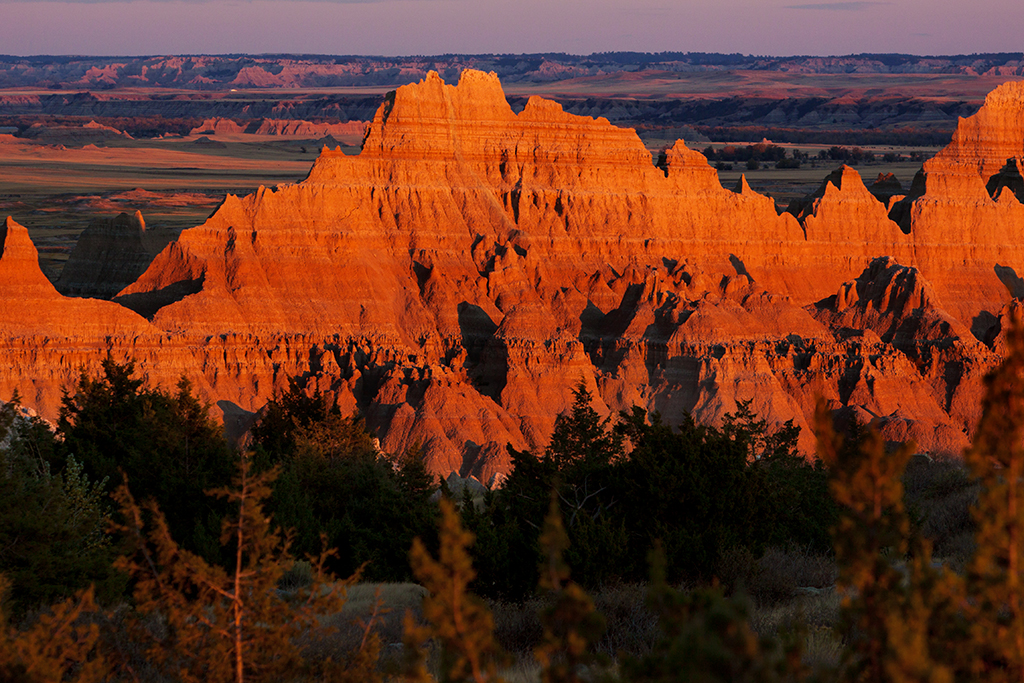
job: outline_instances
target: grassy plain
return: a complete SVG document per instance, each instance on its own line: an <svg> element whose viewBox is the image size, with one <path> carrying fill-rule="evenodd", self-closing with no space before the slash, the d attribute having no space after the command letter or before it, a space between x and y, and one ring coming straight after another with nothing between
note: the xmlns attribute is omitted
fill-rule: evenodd
<svg viewBox="0 0 1024 683"><path fill-rule="evenodd" d="M785 209L791 201L815 192L830 173L840 166L842 162L817 160L803 163L799 169L777 169L772 166L764 166L757 170L749 171L740 163L734 163L731 171L719 170L719 178L724 186L731 189L735 187L741 175L745 175L751 188L774 199L780 209ZM880 174L893 173L902 185L905 193L909 189L914 176L921 169L921 161L904 160L895 162L873 162L855 166L866 186L870 187ZM816 155L819 147L799 144L798 149ZM938 148L913 148L928 157L934 155ZM884 153L881 148L863 147L867 151L872 151L878 154ZM883 151L898 150L898 148L885 147ZM790 148L795 146L783 144L779 146Z"/></svg>
<svg viewBox="0 0 1024 683"><path fill-rule="evenodd" d="M207 137L204 143L199 136L145 140L120 140L77 148L39 144L5 135L0 136L0 212L26 226L40 251L40 262L46 274L55 278L82 231L93 220L141 210L146 221L148 233L155 242L167 243L185 228L201 224L228 194L246 195L263 185L271 187L303 180L320 150L314 141L272 136L242 135Z"/></svg>
<svg viewBox="0 0 1024 683"><path fill-rule="evenodd" d="M816 191L826 177L843 163L838 161L820 160L816 158L821 151L829 149L827 145L811 144L773 143L786 149L790 158L795 150L806 154L812 159L801 164L800 168L788 169L778 169L772 164L762 164L758 170L748 170L743 162L731 162L732 170L718 170L719 179L723 186L729 189L735 188L741 176L745 175L751 188L776 200L779 210L784 210L793 199L798 199ZM870 187L880 174L893 173L902 185L904 190L908 191L915 175L921 168L922 160L910 161L910 155L915 153L926 159L938 152L940 147L905 147L885 145L877 146L864 145L860 148L875 155L879 160L855 166L866 186ZM645 135L643 141L655 158L659 151L673 144L675 140ZM730 144L739 148L749 146L751 142L687 142L688 147L701 151L710 146L718 150ZM886 152L900 156L900 161L886 162L880 159Z"/></svg>
<svg viewBox="0 0 1024 683"><path fill-rule="evenodd" d="M753 70L729 70L686 72L646 71L621 72L542 83L511 83L504 87L509 95L528 95L588 97L632 97L648 99L741 97L745 98L822 97L873 97L892 96L922 98L937 100L983 100L986 94L1007 80L1020 80L1019 77L993 76L977 76L962 74L884 74L862 73L814 74L809 73Z"/></svg>

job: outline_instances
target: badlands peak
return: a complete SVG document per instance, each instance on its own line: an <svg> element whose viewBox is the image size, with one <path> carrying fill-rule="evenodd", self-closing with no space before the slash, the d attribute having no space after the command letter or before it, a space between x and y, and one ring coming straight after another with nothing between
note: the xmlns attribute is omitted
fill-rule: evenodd
<svg viewBox="0 0 1024 683"><path fill-rule="evenodd" d="M0 339L4 337L25 340L37 337L73 340L88 337L102 338L143 334L155 331L144 319L116 304L88 299L71 299L61 296L40 269L37 251L26 229L8 216L0 231L0 293ZM36 393L22 391L23 395L32 396Z"/></svg>
<svg viewBox="0 0 1024 683"><path fill-rule="evenodd" d="M973 116L960 119L950 144L931 160L924 164L926 173L950 165L972 169L985 184L1010 161L1024 159L1024 81L1011 81L1001 85L987 95L984 106Z"/></svg>
<svg viewBox="0 0 1024 683"><path fill-rule="evenodd" d="M38 253L28 234L27 229L16 222L12 217L8 215L0 232L0 284L5 298L19 298L25 296L43 297L58 296L56 291L39 268L38 261Z"/></svg>
<svg viewBox="0 0 1024 683"><path fill-rule="evenodd" d="M533 96L518 115L511 110L496 74L465 70L456 86L447 84L432 70L423 81L399 88L385 99L369 126L359 159L364 162L380 162L392 169L402 161L406 172L426 181L433 172L435 180L491 187L541 182L568 187L586 180L582 175L612 181L619 170L654 172L651 156L633 130L614 127L607 120L567 114L558 103ZM331 182L347 171L341 149L324 151L308 177L311 182ZM569 173L551 173L557 169L569 169Z"/></svg>

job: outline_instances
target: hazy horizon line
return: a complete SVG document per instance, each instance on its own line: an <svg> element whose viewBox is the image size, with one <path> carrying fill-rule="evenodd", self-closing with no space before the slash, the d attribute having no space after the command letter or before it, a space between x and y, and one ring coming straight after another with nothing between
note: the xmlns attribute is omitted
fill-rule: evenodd
<svg viewBox="0 0 1024 683"><path fill-rule="evenodd" d="M877 57L907 57L923 59L946 59L980 57L1016 56L1024 57L1024 51L1008 51L931 54L922 54L910 52L854 52L842 54L815 54L805 53L783 54L763 54L731 52L685 51L660 51L614 50L584 53L548 51L532 52L462 52L390 54L349 53L262 52L167 52L130 54L82 53L46 53L18 54L0 53L0 59L86 58L91 59L135 59L181 57L263 58L282 57L320 58L379 59L393 58L400 59L419 59L462 57L501 57L505 56L524 57L557 56L585 58L606 55L701 55L744 58L749 59L797 59L818 58L831 59Z"/></svg>

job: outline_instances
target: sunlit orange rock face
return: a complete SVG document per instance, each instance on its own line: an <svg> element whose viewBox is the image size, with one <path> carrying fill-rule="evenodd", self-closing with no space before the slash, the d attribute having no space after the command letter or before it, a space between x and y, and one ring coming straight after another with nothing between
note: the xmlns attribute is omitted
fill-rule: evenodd
<svg viewBox="0 0 1024 683"><path fill-rule="evenodd" d="M510 466L505 446L540 449L581 382L604 413L639 405L677 423L685 413L716 424L743 399L772 424L792 420L804 429L801 446L814 449L808 423L819 395L838 413L875 423L891 440L915 438L925 452L957 453L966 445L978 415L982 375L997 361L1005 313L1024 292L1024 217L1013 172L1024 148L1024 87L1007 85L994 92L978 115L963 122L951 146L925 166L909 196L889 209L870 193L854 169L838 168L795 214L777 214L773 201L742 184L725 190L703 156L678 141L656 166L634 131L563 112L558 104L534 97L518 115L511 110L495 76L467 70L456 87L432 75L389 96L375 115L359 157L325 149L304 182L239 198L230 195L207 223L184 232L113 303L61 298L37 271L24 231L9 221L0 271L5 309L0 309L0 331L15 365L0 368L0 392L17 389L50 415L80 363L95 369L105 354L136 358L153 380L170 384L183 374L230 416L257 409L291 377L337 396L345 410L360 409L388 451L421 444L435 474L457 471L487 481Z"/></svg>
<svg viewBox="0 0 1024 683"><path fill-rule="evenodd" d="M1024 296L1024 285L1018 276L1024 263L1024 186L1019 169L1024 158L1024 85L1008 82L989 94L982 109L972 117L962 120L949 146L925 163L902 207L896 207L916 244L917 266L933 281L951 313L960 318L977 333L990 322L990 314L997 312L997 303Z"/></svg>

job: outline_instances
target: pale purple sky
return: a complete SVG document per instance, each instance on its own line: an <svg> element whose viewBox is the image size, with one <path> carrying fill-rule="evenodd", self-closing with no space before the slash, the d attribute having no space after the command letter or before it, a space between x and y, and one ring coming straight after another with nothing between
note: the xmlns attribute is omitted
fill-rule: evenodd
<svg viewBox="0 0 1024 683"><path fill-rule="evenodd" d="M599 51L700 51L774 55L837 55L861 52L899 52L929 54L1024 51L1024 0L913 0L825 2L806 0L432 0L89 0L54 2L0 0L0 54L64 54L121 55L203 53L269 53L273 52L389 55L511 52L563 52L583 54Z"/></svg>

